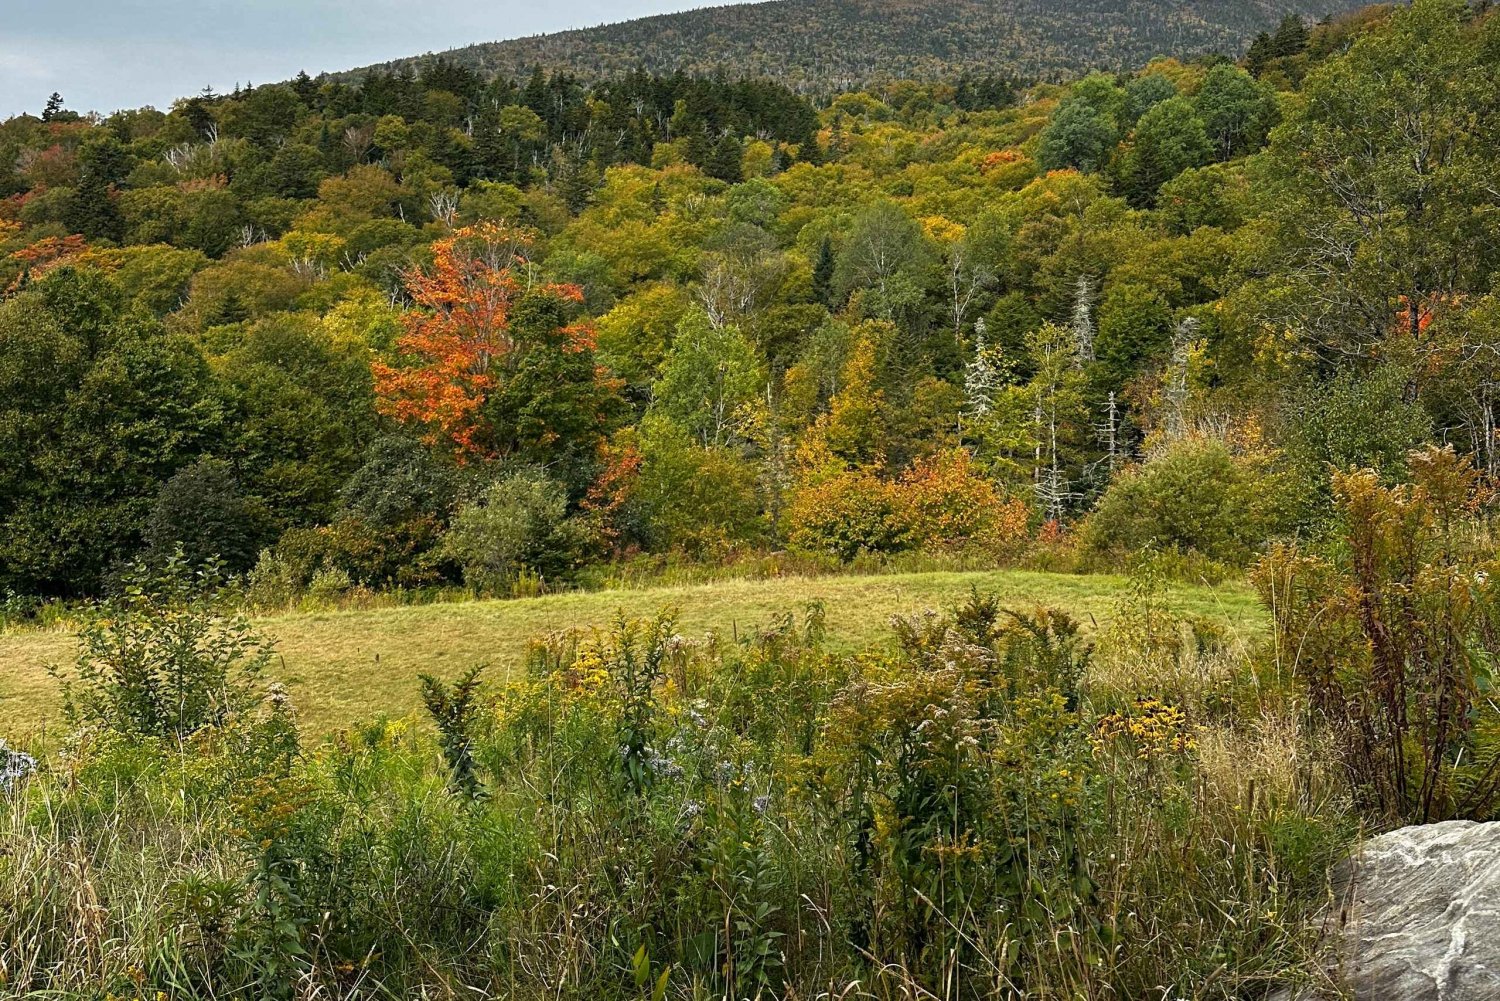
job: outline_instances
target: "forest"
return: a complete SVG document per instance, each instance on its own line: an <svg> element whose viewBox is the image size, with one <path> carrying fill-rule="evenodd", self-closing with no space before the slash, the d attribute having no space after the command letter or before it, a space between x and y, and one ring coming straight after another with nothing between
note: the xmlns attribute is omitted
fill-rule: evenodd
<svg viewBox="0 0 1500 1001"><path fill-rule="evenodd" d="M1289 17L1316 20L1353 11L1362 5L1351 0L1194 0L1186 3L1169 0L991 2L987 0L905 0L895 3L872 0L775 0L766 2L719 5L545 35L482 43L441 53L399 59L366 69L419 71L442 60L491 76L523 78L538 66L596 82L641 68L651 72L709 75L731 66L735 72L783 82L798 92L821 99L898 80L929 82L970 74L1020 77L1058 82L1098 70L1133 70L1164 52L1186 59L1212 53L1241 54L1255 36ZM337 79L357 80L365 70L336 74Z"/></svg>
<svg viewBox="0 0 1500 1001"><path fill-rule="evenodd" d="M812 97L781 82L681 73L486 75L455 61L258 86L100 117L72 112L63 97L0 125L0 692L43 667L60 711L0 750L0 997L217 998L1271 998L1280 989L1333 991L1325 955L1333 871L1361 838L1411 825L1500 818L1500 572L1492 527L1500 472L1500 16L1458 0L1414 0L1309 23L1289 15L1238 58L1166 56L1053 84L997 68ZM765 585L773 613L748 622L749 591L676 591L690 606L643 615L625 585L684 581ZM439 629L480 631L484 619L549 624L495 657L445 656ZM414 712L340 717L338 689L403 685ZM918 570L944 597L917 611L899 590ZM601 595L613 619L550 619Z"/></svg>
<svg viewBox="0 0 1500 1001"><path fill-rule="evenodd" d="M1449 5L1388 22L1379 10L1308 31L1293 18L1255 47L1246 63L1155 61L1137 74L1022 90L993 77L843 95L821 110L774 84L640 75L586 88L563 76L488 83L455 66L314 88L309 80L90 120L53 105L2 125L0 328L0 584L13 601L98 596L130 561L217 557L271 599L319 590L463 588L495 595L586 584L601 564L650 559L720 563L771 552L811 568L918 553L1105 567L1147 546L1209 569L1243 567L1275 537L1317 532L1328 517L1330 468L1371 467L1399 480L1412 447L1440 440L1494 473L1494 338L1490 24ZM1421 76L1409 93L1383 90L1390 131L1371 136L1368 101L1393 60ZM1412 139L1401 123L1409 113L1435 132Z"/></svg>

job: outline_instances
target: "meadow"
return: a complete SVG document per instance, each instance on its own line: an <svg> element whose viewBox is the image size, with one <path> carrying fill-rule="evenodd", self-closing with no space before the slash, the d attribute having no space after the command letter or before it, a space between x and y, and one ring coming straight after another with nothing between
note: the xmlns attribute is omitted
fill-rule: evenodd
<svg viewBox="0 0 1500 1001"><path fill-rule="evenodd" d="M420 708L417 681L419 673L452 674L483 663L491 681L503 680L520 662L531 639L568 628L606 626L618 616L637 617L672 611L683 634L696 637L714 630L727 636L766 626L777 613L816 602L825 604L830 645L848 651L890 639L890 617L952 604L977 586L1015 607L1048 606L1066 610L1090 628L1111 619L1126 588L1126 578L1115 575L1073 575L1018 571L991 571L800 577L563 594L542 597L348 610L296 611L256 618L255 625L276 644L277 662L272 673L288 685L310 731L325 733L381 713L403 716ZM65 623L45 629L21 629L0 633L0 725L13 739L51 727L59 716L58 687L47 668L69 666L78 649L71 628ZM1216 618L1247 640L1265 632L1268 620L1247 585L1237 583L1215 586L1174 584L1164 596L1168 605L1185 616Z"/></svg>

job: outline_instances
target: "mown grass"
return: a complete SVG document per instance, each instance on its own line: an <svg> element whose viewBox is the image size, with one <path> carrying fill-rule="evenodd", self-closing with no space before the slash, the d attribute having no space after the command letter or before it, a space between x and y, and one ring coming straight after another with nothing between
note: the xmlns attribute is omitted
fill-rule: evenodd
<svg viewBox="0 0 1500 1001"><path fill-rule="evenodd" d="M1049 606L1065 610L1091 628L1108 622L1126 587L1125 578L1014 571L924 573L882 576L801 577L556 595L537 598L347 611L301 612L259 618L255 624L275 641L279 658L273 672L289 686L309 731L323 733L380 713L403 715L419 708L417 678L420 673L451 674L477 663L488 664L491 677L502 678L519 663L531 638L564 628L606 625L619 614L637 617L675 608L680 630L689 635L763 628L774 616L815 601L824 602L832 645L848 651L888 640L890 616L948 605L975 586L996 593L1007 607ZM0 635L0 728L13 737L33 735L55 724L58 712L57 685L47 672L49 665L68 666L75 655L75 639L66 629L10 631ZM1181 616L1214 618L1242 637L1258 636L1267 625L1252 592L1242 584L1169 587L1165 603Z"/></svg>

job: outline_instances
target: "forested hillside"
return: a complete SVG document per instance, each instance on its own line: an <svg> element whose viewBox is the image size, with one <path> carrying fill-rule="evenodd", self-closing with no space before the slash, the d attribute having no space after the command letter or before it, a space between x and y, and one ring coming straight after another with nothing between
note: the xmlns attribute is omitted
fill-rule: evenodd
<svg viewBox="0 0 1500 1001"><path fill-rule="evenodd" d="M1128 70L1164 52L1185 58L1212 53L1240 55L1258 32L1272 30L1289 14L1316 20L1360 6L1351 0L1196 0L1187 4L1170 0L1077 0L898 0L777 0L769 2L720 6L547 35L475 45L441 54L396 61L377 68L418 70L438 57L487 75L523 77L537 66L595 81L640 69L655 73L707 74L717 70L781 80L800 92L826 94L898 79L931 80L970 74L1056 80L1098 69Z"/></svg>
<svg viewBox="0 0 1500 1001"><path fill-rule="evenodd" d="M350 80L297 80L94 119L64 101L0 124L0 722L0 873L0 998L660 1001L742 998L1122 999L1392 997L1371 978L1441 966L1456 998L1495 995L1447 828L1416 831L1378 901L1421 887L1423 920L1328 921L1331 889L1367 834L1458 820L1477 838L1500 821L1500 426L1500 16L1487 1L1417 0L1310 25L1292 16L1256 38L1241 59L1184 55L1024 85L1000 62L811 99L789 80L647 73L493 75L448 61Z"/></svg>
<svg viewBox="0 0 1500 1001"><path fill-rule="evenodd" d="M779 84L633 75L587 87L565 76L493 82L452 64L346 84L308 80L85 121L59 102L0 129L0 590L46 598L99 593L130 560L221 557L270 602L307 591L459 586L494 595L587 582L599 567L644 557L712 562L778 551L819 567L930 554L1104 566L1148 546L1221 568L1245 564L1276 537L1321 531L1330 515L1330 469L1369 465L1399 480L1410 448L1445 441L1495 474L1496 231L1497 19L1448 0L1427 0L1392 17L1377 11L1311 31L1288 21L1244 63L1171 60L1021 92L973 78L845 94L819 110Z"/></svg>

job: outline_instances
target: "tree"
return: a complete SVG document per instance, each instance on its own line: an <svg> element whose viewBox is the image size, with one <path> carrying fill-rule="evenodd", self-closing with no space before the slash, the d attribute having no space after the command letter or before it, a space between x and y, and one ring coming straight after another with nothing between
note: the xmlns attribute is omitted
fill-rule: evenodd
<svg viewBox="0 0 1500 1001"><path fill-rule="evenodd" d="M339 339L304 315L266 317L238 335L234 347L216 360L222 396L233 417L226 458L233 459L241 482L283 524L307 525L334 517L341 487L359 465L362 452L377 430L368 348L357 340Z"/></svg>
<svg viewBox="0 0 1500 1001"><path fill-rule="evenodd" d="M1125 124L1132 126L1148 111L1160 103L1178 95L1178 89L1171 79L1159 73L1147 73L1132 80L1126 87Z"/></svg>
<svg viewBox="0 0 1500 1001"><path fill-rule="evenodd" d="M725 133L714 146L705 166L705 172L711 177L732 184L737 184L744 180L743 173L744 150L741 141L732 135Z"/></svg>
<svg viewBox="0 0 1500 1001"><path fill-rule="evenodd" d="M1191 102L1181 96L1161 102L1145 113L1137 124L1131 143L1125 155L1121 170L1125 189L1132 203L1143 206L1153 205L1160 186L1187 169L1200 166L1211 157L1212 148L1202 121L1198 118Z"/></svg>
<svg viewBox="0 0 1500 1001"><path fill-rule="evenodd" d="M1152 288L1132 283L1116 285L1110 288L1100 307L1096 353L1109 388L1117 391L1138 375L1146 362L1162 360L1171 345L1171 312L1164 298Z"/></svg>
<svg viewBox="0 0 1500 1001"><path fill-rule="evenodd" d="M373 363L378 405L385 414L422 429L429 444L446 446L460 462L512 455L544 463L591 454L602 436L615 388L595 367L591 331L565 323L565 304L581 300L581 291L573 286L527 284L522 272L527 262L526 234L488 223L459 230L434 244L431 269L407 274L406 289L418 308L407 317L406 331L398 342L399 364Z"/></svg>
<svg viewBox="0 0 1500 1001"><path fill-rule="evenodd" d="M832 240L826 233L820 240L813 266L812 282L813 298L824 306L833 307L833 287L836 266Z"/></svg>
<svg viewBox="0 0 1500 1001"><path fill-rule="evenodd" d="M136 314L121 316L118 292L97 272L65 266L51 271L25 291L0 304L0 552L0 587L37 595L76 596L97 593L108 573L138 550L144 525L160 484L219 441L224 419L207 364L193 343Z"/></svg>
<svg viewBox="0 0 1500 1001"><path fill-rule="evenodd" d="M645 525L644 540L655 551L682 551L701 557L715 556L763 538L766 526L761 511L756 467L737 450L696 441L676 421L649 414L642 422L639 436L641 461L639 475L631 491L629 503Z"/></svg>
<svg viewBox="0 0 1500 1001"><path fill-rule="evenodd" d="M1196 111L1216 149L1216 155L1223 160L1256 150L1262 145L1273 123L1276 107L1274 95L1254 80L1248 73L1229 63L1213 66L1195 98Z"/></svg>
<svg viewBox="0 0 1500 1001"><path fill-rule="evenodd" d="M1043 131L1037 153L1038 164L1047 170L1076 169L1085 173L1095 173L1103 168L1117 140L1116 125L1091 105L1082 101L1069 101L1061 107Z"/></svg>
<svg viewBox="0 0 1500 1001"><path fill-rule="evenodd" d="M1386 24L1359 36L1347 53L1326 61L1309 75L1303 100L1273 134L1269 162L1282 194L1275 207L1276 230L1264 266L1275 268L1274 280L1256 291L1266 326L1297 332L1314 351L1330 362L1360 361L1394 332L1419 351L1429 322L1487 287L1500 262L1500 218L1492 211L1500 177L1500 69L1492 55L1498 23L1490 17L1471 25L1468 7L1459 0L1418 0L1409 7L1397 7Z"/></svg>
<svg viewBox="0 0 1500 1001"><path fill-rule="evenodd" d="M697 289L697 297L712 324L718 326L747 320L770 300L784 281L789 270L787 255L780 251L772 237L758 226L742 223L728 227L710 242L701 264L702 277Z"/></svg>
<svg viewBox="0 0 1500 1001"><path fill-rule="evenodd" d="M1270 52L1273 57L1284 58L1298 55L1306 49L1309 41L1309 33L1306 23L1299 13L1289 13L1283 18L1271 39Z"/></svg>
<svg viewBox="0 0 1500 1001"><path fill-rule="evenodd" d="M425 517L446 520L458 494L458 478L455 470L436 459L428 448L408 438L389 435L374 440L366 450L364 462L342 487L340 494L344 512L379 526L395 526Z"/></svg>
<svg viewBox="0 0 1500 1001"><path fill-rule="evenodd" d="M883 199L867 207L857 215L838 260L834 285L841 298L860 288L873 292L872 312L879 317L890 321L915 304L923 294L921 276L933 262L932 253L920 226L902 207Z"/></svg>
<svg viewBox="0 0 1500 1001"><path fill-rule="evenodd" d="M115 185L124 180L129 168L129 159L120 143L111 134L85 144L79 155L79 180L72 206L65 221L70 229L91 239L117 241L122 240L124 225L114 189Z"/></svg>
<svg viewBox="0 0 1500 1001"><path fill-rule="evenodd" d="M674 421L704 447L743 443L751 409L758 402L767 378L756 351L735 326L714 326L701 311L692 311L679 324L673 345L663 364L660 377L653 387L653 409Z"/></svg>

